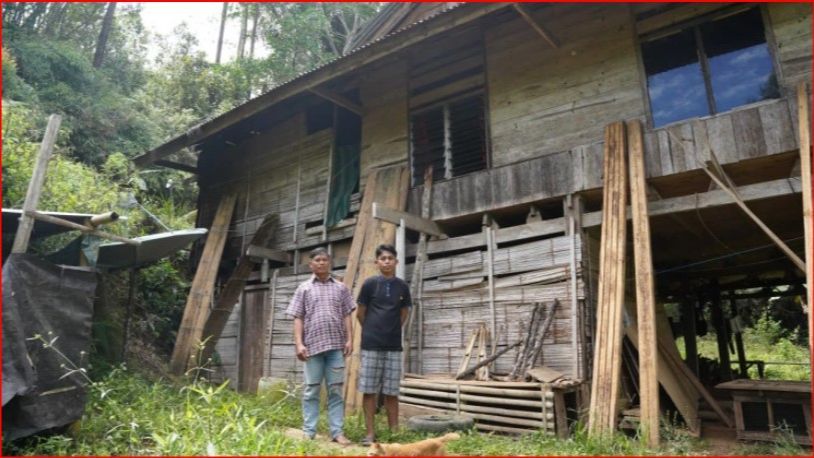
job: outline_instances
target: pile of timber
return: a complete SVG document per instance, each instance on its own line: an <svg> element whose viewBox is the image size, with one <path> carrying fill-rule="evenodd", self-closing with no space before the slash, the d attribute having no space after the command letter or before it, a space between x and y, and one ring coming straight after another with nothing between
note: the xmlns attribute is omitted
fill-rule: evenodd
<svg viewBox="0 0 814 458"><path fill-rule="evenodd" d="M556 433L555 404L555 396L551 386L535 382L506 382L462 381L449 378L412 378L408 376L401 383L399 402L402 410L408 414L431 413L453 413L473 417L477 430L516 434L532 433L541 430L552 436Z"/></svg>

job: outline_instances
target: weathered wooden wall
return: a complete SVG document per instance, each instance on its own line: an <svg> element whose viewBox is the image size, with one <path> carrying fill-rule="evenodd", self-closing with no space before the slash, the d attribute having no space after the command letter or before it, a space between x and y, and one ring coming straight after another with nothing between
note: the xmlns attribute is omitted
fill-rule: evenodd
<svg viewBox="0 0 814 458"><path fill-rule="evenodd" d="M812 8L810 4L800 3L796 4L788 3L767 4L766 6L775 42L775 54L781 69L779 80L786 94L793 94L796 84L801 81L811 82L812 40Z"/></svg>
<svg viewBox="0 0 814 458"><path fill-rule="evenodd" d="M643 117L645 108L638 71L631 17L628 6L621 5L554 5L536 12L534 16L562 45L555 49L538 35L521 17L485 30L492 146L492 164L498 166L562 151L600 139L605 125L618 120Z"/></svg>

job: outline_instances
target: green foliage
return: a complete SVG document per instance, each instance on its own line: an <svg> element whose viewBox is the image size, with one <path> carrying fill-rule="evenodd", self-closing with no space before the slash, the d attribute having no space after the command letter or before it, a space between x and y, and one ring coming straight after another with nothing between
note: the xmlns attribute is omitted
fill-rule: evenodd
<svg viewBox="0 0 814 458"><path fill-rule="evenodd" d="M180 265L184 263L185 257L180 254L172 260L164 259L139 271L137 289L140 294L139 301L143 310L144 319L134 324L154 338L158 348L169 354L172 350L175 337L183 312L188 284L186 280L181 274L182 269Z"/></svg>
<svg viewBox="0 0 814 458"><path fill-rule="evenodd" d="M48 172L38 207L45 210L97 213L112 210L117 200L118 184L88 166L74 161L66 155L65 141L67 132L63 127L60 131L52 160L49 164ZM20 208L23 203L38 151L43 132L45 117L42 113L21 104L11 104L3 102L3 177L3 207Z"/></svg>

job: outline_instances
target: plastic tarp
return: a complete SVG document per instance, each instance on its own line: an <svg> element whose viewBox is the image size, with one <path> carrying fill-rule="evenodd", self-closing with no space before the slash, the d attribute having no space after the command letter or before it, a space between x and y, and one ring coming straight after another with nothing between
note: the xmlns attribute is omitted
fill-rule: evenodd
<svg viewBox="0 0 814 458"><path fill-rule="evenodd" d="M70 364L60 356L56 349L76 365L85 364L90 350L93 303L97 281L96 273L74 268L58 266L28 254L11 254L3 267L3 371L2 375L3 433L4 440L12 440L52 428L67 425L81 418L84 410L87 380L78 373L67 375ZM39 334L55 348L45 348L42 341L33 338Z"/></svg>

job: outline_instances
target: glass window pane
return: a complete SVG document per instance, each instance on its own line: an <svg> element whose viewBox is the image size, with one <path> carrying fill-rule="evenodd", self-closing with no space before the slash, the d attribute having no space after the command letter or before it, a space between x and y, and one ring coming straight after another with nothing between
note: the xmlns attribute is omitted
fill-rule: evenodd
<svg viewBox="0 0 814 458"><path fill-rule="evenodd" d="M706 96L706 92L694 37L692 30L686 30L669 36L643 43L642 48L652 114L655 127L684 119L710 114Z"/></svg>
<svg viewBox="0 0 814 458"><path fill-rule="evenodd" d="M702 39L709 62L712 87L718 112L726 111L738 106L766 99L780 97L771 57L765 38L762 20L758 9L751 10L703 25L701 29Z"/></svg>

